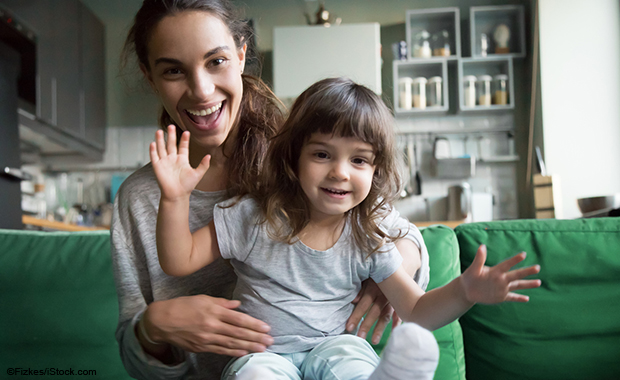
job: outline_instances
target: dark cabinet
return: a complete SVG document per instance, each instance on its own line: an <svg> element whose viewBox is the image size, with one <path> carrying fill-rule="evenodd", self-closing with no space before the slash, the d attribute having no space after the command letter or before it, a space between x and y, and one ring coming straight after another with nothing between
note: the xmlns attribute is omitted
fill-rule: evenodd
<svg viewBox="0 0 620 380"><path fill-rule="evenodd" d="M49 136L69 147L73 150L93 158L101 158L105 145L106 118L105 113L105 60L104 25L78 0L0 0L0 4L22 22L27 24L37 35L36 117L42 126L35 129L39 132L49 129Z"/></svg>

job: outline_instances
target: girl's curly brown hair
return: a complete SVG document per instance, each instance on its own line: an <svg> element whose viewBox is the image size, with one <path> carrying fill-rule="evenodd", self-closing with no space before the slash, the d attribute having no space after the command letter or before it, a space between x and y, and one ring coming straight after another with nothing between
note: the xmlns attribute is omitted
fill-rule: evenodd
<svg viewBox="0 0 620 380"><path fill-rule="evenodd" d="M332 78L322 80L312 85L297 98L293 105L288 118L279 132L270 143L263 170L261 191L257 198L272 238L291 243L308 223L310 215L309 201L299 184L298 173L299 156L303 146L313 133L330 134L339 137L355 137L373 146L375 157L374 164L376 168L369 194L360 204L347 212L356 244L365 252L374 253L386 243L402 237L403 233L396 236L389 235L380 225L391 209L391 204L400 192L401 178L398 168L393 127L394 120L388 108L373 91L346 78Z"/></svg>

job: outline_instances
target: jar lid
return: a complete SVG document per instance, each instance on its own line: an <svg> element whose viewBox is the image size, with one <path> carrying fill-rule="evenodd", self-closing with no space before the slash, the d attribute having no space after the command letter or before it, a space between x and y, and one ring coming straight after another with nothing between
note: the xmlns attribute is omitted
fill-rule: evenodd
<svg viewBox="0 0 620 380"><path fill-rule="evenodd" d="M463 81L466 82L474 81L474 83L477 79L477 77L473 75L468 75L463 77Z"/></svg>
<svg viewBox="0 0 620 380"><path fill-rule="evenodd" d="M491 81L492 79L493 78L489 75L480 75L476 78L480 81Z"/></svg>
<svg viewBox="0 0 620 380"><path fill-rule="evenodd" d="M430 83L434 83L438 82L441 83L443 79L442 78L441 76L436 76L429 78L428 82Z"/></svg>
<svg viewBox="0 0 620 380"><path fill-rule="evenodd" d="M499 75L495 75L494 79L499 80L507 80L509 79L508 75L504 74L497 74Z"/></svg>
<svg viewBox="0 0 620 380"><path fill-rule="evenodd" d="M410 83L414 80L412 78L408 77L403 77L398 80L399 83Z"/></svg>
<svg viewBox="0 0 620 380"><path fill-rule="evenodd" d="M417 77L413 79L413 83L425 83L423 84L427 83L427 79L424 77Z"/></svg>

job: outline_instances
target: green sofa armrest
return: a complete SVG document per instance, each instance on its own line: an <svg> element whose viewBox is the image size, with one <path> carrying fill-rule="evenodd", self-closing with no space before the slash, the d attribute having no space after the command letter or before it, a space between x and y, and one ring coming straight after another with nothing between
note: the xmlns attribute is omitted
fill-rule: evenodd
<svg viewBox="0 0 620 380"><path fill-rule="evenodd" d="M437 225L420 229L429 253L430 280L427 291L444 285L460 275L460 266L458 244L454 231L446 226ZM462 332L458 321L455 321L433 332L438 342L440 350L440 359L434 379L439 380L465 380L465 364ZM372 345L378 353L382 351L389 337L386 332L378 345ZM368 336L369 343L372 335L372 329ZM391 325L385 329L390 332Z"/></svg>
<svg viewBox="0 0 620 380"><path fill-rule="evenodd" d="M620 217L571 220L526 220L465 224L455 229L459 244L463 269L470 265L479 244L486 244L488 249L487 265L494 265L521 251L527 252L527 259L516 267L540 264L541 270L536 277L542 280L542 287L518 292L531 296L528 303L505 303L498 305L476 305L460 318L464 336L467 379L496 379L511 380L534 379L546 380L591 379L620 379Z"/></svg>
<svg viewBox="0 0 620 380"><path fill-rule="evenodd" d="M130 379L120 360L119 350L114 335L118 319L118 304L111 264L109 232L45 232L0 230L0 327L0 360L2 371L12 368L39 370L51 369L79 371L96 371L96 379Z"/></svg>

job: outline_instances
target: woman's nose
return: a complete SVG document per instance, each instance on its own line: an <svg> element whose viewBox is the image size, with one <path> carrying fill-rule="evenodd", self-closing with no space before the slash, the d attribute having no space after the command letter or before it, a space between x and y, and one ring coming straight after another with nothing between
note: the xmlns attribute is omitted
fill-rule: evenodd
<svg viewBox="0 0 620 380"><path fill-rule="evenodd" d="M190 84L190 90L193 97L197 99L202 100L214 93L215 86L211 77L208 73L200 72L194 74L192 80Z"/></svg>
<svg viewBox="0 0 620 380"><path fill-rule="evenodd" d="M343 162L336 161L332 166L330 172L330 177L333 179L341 181L345 181L349 179L349 173L347 164Z"/></svg>

